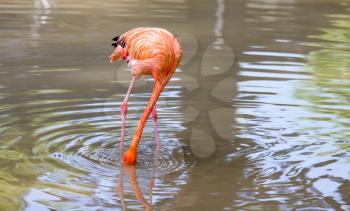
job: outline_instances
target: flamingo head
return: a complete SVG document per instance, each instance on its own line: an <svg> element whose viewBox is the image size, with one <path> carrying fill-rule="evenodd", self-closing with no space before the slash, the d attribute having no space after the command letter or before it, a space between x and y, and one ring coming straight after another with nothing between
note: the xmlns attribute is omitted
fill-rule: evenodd
<svg viewBox="0 0 350 211"><path fill-rule="evenodd" d="M110 58L110 63L114 63L112 62L119 60L120 58L125 59L126 55L125 54L124 48L126 44L125 45L124 39L120 39L118 35L117 37L113 38L112 41L112 46L116 48L115 49L111 55L110 54L109 60Z"/></svg>
<svg viewBox="0 0 350 211"><path fill-rule="evenodd" d="M117 46L113 52L109 57L110 61L110 63L114 63L112 62L119 60L123 55L122 56L123 52L123 48L121 46Z"/></svg>

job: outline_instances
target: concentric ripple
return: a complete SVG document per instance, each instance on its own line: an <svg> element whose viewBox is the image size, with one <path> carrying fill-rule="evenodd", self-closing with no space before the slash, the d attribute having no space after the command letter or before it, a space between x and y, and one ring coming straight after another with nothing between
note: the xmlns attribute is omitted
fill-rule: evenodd
<svg viewBox="0 0 350 211"><path fill-rule="evenodd" d="M40 165L36 171L40 174L35 186L26 198L32 203L40 201L40 195L44 198L51 196L59 197L55 200L56 205L65 205L64 199L68 196L77 199L86 206L92 207L121 206L121 199L117 192L118 186L123 186L124 196L123 200L128 200L128 205L132 207L143 206L136 200L133 187L128 178L132 177L120 162L121 158L120 146L120 111L118 103L122 98L115 95L115 102L111 102L110 97L98 98L93 101L81 98L60 99L62 95L69 93L74 97L75 90L43 90L39 92L33 90L27 92L36 100L27 102L24 109L34 128L32 135L33 143L32 152L34 160L41 160ZM138 151L138 159L135 176L142 190L147 190L150 179L156 180L163 190L159 192L155 191L156 198L162 199L170 197L176 193L177 188L174 189L173 181L186 180L186 171L192 164L185 160L181 143L173 136L174 132L181 129L176 121L172 124L164 126L160 117L159 126L160 151L157 153L155 146L152 120L147 124ZM126 130L125 147L129 144L138 121L142 107L138 106L137 101L146 101L148 96L142 93L129 103L129 111ZM164 181L160 178L171 173L173 180ZM158 110L161 117L163 110L161 102ZM41 99L47 95L50 95L50 99ZM38 206L49 206L39 203ZM169 113L168 106L165 111ZM174 111L172 115L178 115ZM164 121L169 122L166 118Z"/></svg>

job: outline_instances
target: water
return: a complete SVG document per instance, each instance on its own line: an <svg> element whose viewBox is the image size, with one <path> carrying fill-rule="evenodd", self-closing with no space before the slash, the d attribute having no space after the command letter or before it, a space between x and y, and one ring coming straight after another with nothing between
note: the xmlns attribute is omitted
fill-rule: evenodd
<svg viewBox="0 0 350 211"><path fill-rule="evenodd" d="M109 0L103 2L50 0L16 1L1 0L0 5L0 167L0 210L114 210L118 209L153 210L350 210L350 153L349 71L350 67L350 2L338 0L316 1L281 0L215 1L136 1L126 0L117 2ZM111 38L131 28L144 25L164 27L172 31L180 40L186 52L181 65L163 93L158 103L160 152L155 149L152 122L148 122L142 138L137 166L120 166L119 136L120 132L120 105L131 77L125 65L108 65L108 57L112 50L110 43ZM127 122L125 147L129 144L141 113L151 92L152 82L148 77L139 81L132 93Z"/></svg>

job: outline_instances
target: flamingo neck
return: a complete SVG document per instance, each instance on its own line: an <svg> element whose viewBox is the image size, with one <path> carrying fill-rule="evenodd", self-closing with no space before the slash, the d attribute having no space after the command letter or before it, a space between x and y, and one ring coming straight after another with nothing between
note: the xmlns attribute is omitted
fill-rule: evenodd
<svg viewBox="0 0 350 211"><path fill-rule="evenodd" d="M154 107L165 85L166 84L159 82L161 81L156 81L154 86L152 94L144 111L142 115L138 126L133 138L133 143L132 141L131 147L137 149L138 144L141 138L143 130L148 118Z"/></svg>

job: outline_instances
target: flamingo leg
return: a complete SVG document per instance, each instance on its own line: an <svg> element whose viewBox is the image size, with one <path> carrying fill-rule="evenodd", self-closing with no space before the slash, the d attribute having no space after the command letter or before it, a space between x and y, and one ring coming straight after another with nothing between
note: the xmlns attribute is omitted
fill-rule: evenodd
<svg viewBox="0 0 350 211"><path fill-rule="evenodd" d="M158 137L158 130L157 117L156 104L153 108L152 113L151 111L153 121L154 123L154 135L156 148L158 151L160 147Z"/></svg>
<svg viewBox="0 0 350 211"><path fill-rule="evenodd" d="M127 105L128 99L130 95L132 89L134 85L134 83L136 79L136 77L133 77L130 83L128 90L124 99L121 105L121 114L122 118L121 133L120 150L122 152L123 152L124 144L124 140L125 124L127 112Z"/></svg>

